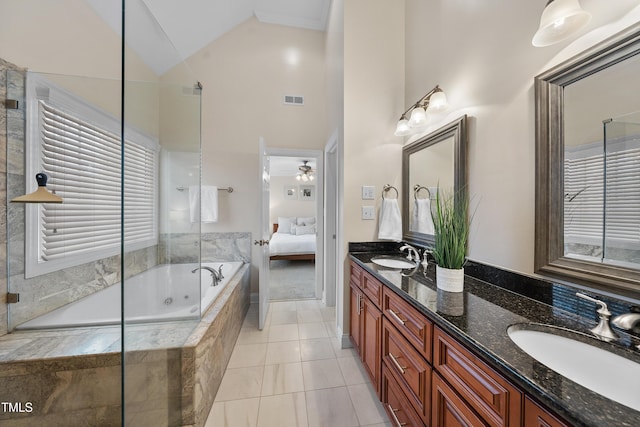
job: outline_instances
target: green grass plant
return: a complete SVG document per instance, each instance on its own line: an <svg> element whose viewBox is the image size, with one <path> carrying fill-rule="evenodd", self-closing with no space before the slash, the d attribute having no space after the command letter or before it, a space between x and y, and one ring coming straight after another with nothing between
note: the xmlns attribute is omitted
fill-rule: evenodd
<svg viewBox="0 0 640 427"><path fill-rule="evenodd" d="M442 268L453 269L461 269L465 265L467 252L470 224L470 219L468 216L469 198L465 188L455 193L442 195L439 186L436 193L436 201L434 209L432 209L432 217L434 225L435 237L435 241L432 256L434 257L436 264Z"/></svg>

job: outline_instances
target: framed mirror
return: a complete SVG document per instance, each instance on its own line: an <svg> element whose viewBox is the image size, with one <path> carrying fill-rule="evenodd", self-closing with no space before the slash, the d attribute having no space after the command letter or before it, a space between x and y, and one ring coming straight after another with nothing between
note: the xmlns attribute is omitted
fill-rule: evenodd
<svg viewBox="0 0 640 427"><path fill-rule="evenodd" d="M597 288L636 297L640 294L640 95L640 25L635 25L569 60L535 77L536 121L536 213L535 270L539 273L565 278Z"/></svg>
<svg viewBox="0 0 640 427"><path fill-rule="evenodd" d="M402 167L403 227L403 240L423 246L432 246L434 242L433 225L431 218L431 204L435 202L437 186L445 193L455 192L466 186L467 180L466 154L467 148L467 118L465 114L456 120L425 136L403 147Z"/></svg>

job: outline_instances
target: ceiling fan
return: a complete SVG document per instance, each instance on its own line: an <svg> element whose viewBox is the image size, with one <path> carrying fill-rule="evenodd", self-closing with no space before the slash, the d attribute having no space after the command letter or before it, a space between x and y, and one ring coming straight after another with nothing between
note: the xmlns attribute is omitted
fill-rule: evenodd
<svg viewBox="0 0 640 427"><path fill-rule="evenodd" d="M296 180L305 182L312 181L315 179L315 172L312 167L308 165L309 160L304 160L302 166L301 164L298 168L299 172L296 176Z"/></svg>

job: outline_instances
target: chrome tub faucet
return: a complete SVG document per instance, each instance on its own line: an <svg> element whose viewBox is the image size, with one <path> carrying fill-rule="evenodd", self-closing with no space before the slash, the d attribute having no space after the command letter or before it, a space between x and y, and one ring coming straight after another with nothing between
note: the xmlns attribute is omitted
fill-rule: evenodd
<svg viewBox="0 0 640 427"><path fill-rule="evenodd" d="M217 286L221 281L224 277L222 274L221 270L222 268L222 264L218 270L218 271L211 267L205 266L197 267L190 272L195 273L200 269L209 271L211 273L213 281L211 286Z"/></svg>

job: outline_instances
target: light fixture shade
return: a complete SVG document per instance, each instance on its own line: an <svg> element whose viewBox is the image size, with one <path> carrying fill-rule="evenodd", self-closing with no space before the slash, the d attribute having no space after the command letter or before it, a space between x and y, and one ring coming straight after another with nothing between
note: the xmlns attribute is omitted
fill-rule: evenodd
<svg viewBox="0 0 640 427"><path fill-rule="evenodd" d="M427 118L425 109L421 107L417 107L412 110L410 118L408 123L410 128L415 129L419 129L425 126Z"/></svg>
<svg viewBox="0 0 640 427"><path fill-rule="evenodd" d="M532 40L533 46L540 47L548 46L559 42L566 39L587 25L591 18L591 14L583 10L577 0L551 0L546 6L542 14L539 27Z"/></svg>
<svg viewBox="0 0 640 427"><path fill-rule="evenodd" d="M448 108L448 104L447 99L445 94L442 90L438 90L433 93L429 99L429 104L427 109L428 113L433 111L436 112L442 111Z"/></svg>
<svg viewBox="0 0 640 427"><path fill-rule="evenodd" d="M412 133L412 131L409 125L409 121L407 119L403 118L398 121L396 129L394 133L395 136L406 136Z"/></svg>

